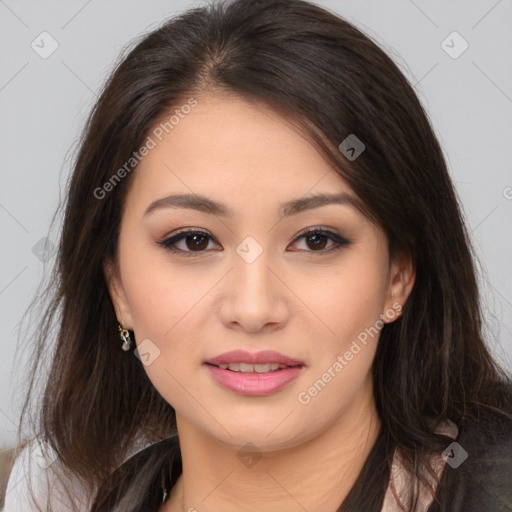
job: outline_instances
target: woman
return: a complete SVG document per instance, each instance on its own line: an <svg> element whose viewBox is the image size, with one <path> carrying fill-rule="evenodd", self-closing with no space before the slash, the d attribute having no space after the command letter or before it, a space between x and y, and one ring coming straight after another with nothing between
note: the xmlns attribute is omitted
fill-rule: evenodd
<svg viewBox="0 0 512 512"><path fill-rule="evenodd" d="M475 270L468 238L443 155L418 98L395 64L366 36L338 16L302 0L239 0L190 10L145 37L117 66L90 116L71 179L55 277L55 296L44 317L34 361L38 369L52 323L59 312L57 342L35 432L42 447L38 457L49 484L41 510L67 509L101 511L231 511L235 510L324 511L511 511L512 397L510 377L495 363L484 343Z"/></svg>

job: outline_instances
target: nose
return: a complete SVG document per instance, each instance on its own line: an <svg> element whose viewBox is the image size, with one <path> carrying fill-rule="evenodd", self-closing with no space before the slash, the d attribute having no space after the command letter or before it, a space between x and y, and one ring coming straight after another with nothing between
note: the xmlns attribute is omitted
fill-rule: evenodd
<svg viewBox="0 0 512 512"><path fill-rule="evenodd" d="M224 299L221 308L221 319L225 326L232 329L237 329L252 333L256 333L265 330L275 330L283 327L288 319L289 313L286 297L289 290L284 283L285 279L273 267L275 267L264 250L254 261L247 260L237 254L233 257L233 268L226 278Z"/></svg>

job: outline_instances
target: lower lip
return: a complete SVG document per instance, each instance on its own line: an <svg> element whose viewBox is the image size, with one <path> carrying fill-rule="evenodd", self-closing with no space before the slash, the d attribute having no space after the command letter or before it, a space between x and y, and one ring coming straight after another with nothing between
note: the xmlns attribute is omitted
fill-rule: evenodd
<svg viewBox="0 0 512 512"><path fill-rule="evenodd" d="M303 366L290 367L273 372L265 373L248 373L236 372L219 368L210 364L206 364L214 379L224 387L238 394L248 396L265 396L276 392L297 378L302 370Z"/></svg>

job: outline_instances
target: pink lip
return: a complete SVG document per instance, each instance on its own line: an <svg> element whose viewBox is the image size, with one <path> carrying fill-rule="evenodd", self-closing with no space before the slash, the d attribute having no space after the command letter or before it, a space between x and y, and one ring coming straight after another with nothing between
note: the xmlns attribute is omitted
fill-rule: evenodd
<svg viewBox="0 0 512 512"><path fill-rule="evenodd" d="M278 391L298 377L305 366L303 361L286 356L275 351L263 351L256 353L251 353L241 350L227 352L206 361L205 365L215 380L224 387L238 394L248 396L266 396ZM264 364L271 363L276 363L289 366L289 368L283 368L273 372L265 373L243 373L219 368L218 365L230 363Z"/></svg>
<svg viewBox="0 0 512 512"><path fill-rule="evenodd" d="M304 362L300 360L288 357L275 351L263 351L256 353L251 353L241 350L236 350L220 354L220 355L206 361L206 363L216 366L221 364L238 363L257 364L276 363L291 366L304 366Z"/></svg>
<svg viewBox="0 0 512 512"><path fill-rule="evenodd" d="M250 396L264 396L269 395L279 390L298 377L304 366L295 366L278 370L277 371L263 374L253 373L245 373L222 369L216 366L209 364L205 364L213 377L219 384L232 391L241 395Z"/></svg>

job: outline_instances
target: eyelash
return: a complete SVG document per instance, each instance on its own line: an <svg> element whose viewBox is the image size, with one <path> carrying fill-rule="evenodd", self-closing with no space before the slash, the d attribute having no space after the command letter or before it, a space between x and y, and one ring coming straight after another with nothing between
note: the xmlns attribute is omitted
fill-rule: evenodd
<svg viewBox="0 0 512 512"><path fill-rule="evenodd" d="M313 228L297 236L293 242L294 244L301 239L317 234L326 237L334 242L336 245L328 249L323 249L318 251L310 250L304 250L304 252L323 254L334 252L351 243L350 241L334 232L321 228ZM174 253L181 254L187 257L196 257L207 250L193 251L186 251L173 247L174 245L188 236L197 235L202 235L214 240L206 231L198 230L185 230L157 243L168 251Z"/></svg>

